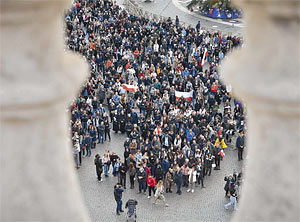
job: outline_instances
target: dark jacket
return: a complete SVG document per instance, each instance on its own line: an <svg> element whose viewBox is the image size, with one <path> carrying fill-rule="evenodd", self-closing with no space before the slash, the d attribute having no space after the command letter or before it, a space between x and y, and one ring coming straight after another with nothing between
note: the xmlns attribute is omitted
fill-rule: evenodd
<svg viewBox="0 0 300 222"><path fill-rule="evenodd" d="M103 171L103 166L101 158L96 158L94 161L95 166L96 164L96 169L97 175L101 174Z"/></svg>
<svg viewBox="0 0 300 222"><path fill-rule="evenodd" d="M125 166L123 165L122 164L119 168L120 177L121 176L126 177L126 173L127 171Z"/></svg>
<svg viewBox="0 0 300 222"><path fill-rule="evenodd" d="M125 190L121 188L115 188L114 191L114 196L116 201L118 201L122 199L122 192Z"/></svg>
<svg viewBox="0 0 300 222"><path fill-rule="evenodd" d="M139 169L137 173L138 182L145 182L146 180L146 172L145 171L141 172L140 171Z"/></svg>
<svg viewBox="0 0 300 222"><path fill-rule="evenodd" d="M176 183L182 183L182 176L183 174L181 169L178 173L178 171L175 171L174 178Z"/></svg>
<svg viewBox="0 0 300 222"><path fill-rule="evenodd" d="M241 149L239 148L244 147L244 137L238 136L237 140L236 141L236 148Z"/></svg>
<svg viewBox="0 0 300 222"><path fill-rule="evenodd" d="M163 179L163 172L162 168L156 168L154 174L154 176L156 179L158 181Z"/></svg>

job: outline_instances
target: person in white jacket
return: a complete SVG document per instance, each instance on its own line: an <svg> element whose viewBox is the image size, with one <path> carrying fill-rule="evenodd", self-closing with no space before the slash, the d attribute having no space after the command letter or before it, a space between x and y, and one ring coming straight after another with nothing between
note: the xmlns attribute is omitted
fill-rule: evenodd
<svg viewBox="0 0 300 222"><path fill-rule="evenodd" d="M195 186L195 185L197 178L196 179L197 171L195 169L195 165L193 165L191 169L189 171L189 189L186 191L189 192L191 191L193 194Z"/></svg>

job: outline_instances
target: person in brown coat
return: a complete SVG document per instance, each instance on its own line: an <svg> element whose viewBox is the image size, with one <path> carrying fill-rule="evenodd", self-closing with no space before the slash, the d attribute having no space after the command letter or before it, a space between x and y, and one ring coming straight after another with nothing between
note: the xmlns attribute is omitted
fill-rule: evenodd
<svg viewBox="0 0 300 222"><path fill-rule="evenodd" d="M129 147L131 155L132 154L136 154L137 152L137 145L136 140L134 140L130 143Z"/></svg>
<svg viewBox="0 0 300 222"><path fill-rule="evenodd" d="M169 170L166 174L165 182L166 186L166 192L172 193L171 186L172 186L173 178L173 169L171 168L169 168Z"/></svg>

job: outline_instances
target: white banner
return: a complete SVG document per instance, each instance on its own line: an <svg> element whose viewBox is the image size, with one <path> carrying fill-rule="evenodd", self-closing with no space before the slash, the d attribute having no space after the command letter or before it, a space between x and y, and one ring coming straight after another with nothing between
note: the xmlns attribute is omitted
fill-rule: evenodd
<svg viewBox="0 0 300 222"><path fill-rule="evenodd" d="M188 99L191 100L193 95L193 91L187 92L185 92L175 91L175 95L176 99L179 99L183 97L184 99Z"/></svg>

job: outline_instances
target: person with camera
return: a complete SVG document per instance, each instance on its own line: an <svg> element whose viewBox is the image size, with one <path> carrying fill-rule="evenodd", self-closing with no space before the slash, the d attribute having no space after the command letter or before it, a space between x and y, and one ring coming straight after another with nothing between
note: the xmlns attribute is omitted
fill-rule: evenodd
<svg viewBox="0 0 300 222"><path fill-rule="evenodd" d="M227 209L231 206L233 206L235 211L236 209L237 211L237 200L236 202L237 195L236 184L235 186L234 181L231 181L230 184L229 192L230 196L230 202L224 205L225 209Z"/></svg>
<svg viewBox="0 0 300 222"><path fill-rule="evenodd" d="M224 181L226 181L226 183L224 187L225 192L225 196L228 197L230 197L230 192L231 184L234 183L234 179L230 174L229 176L225 176Z"/></svg>
<svg viewBox="0 0 300 222"><path fill-rule="evenodd" d="M122 194L124 191L123 187L122 189L122 184L121 186L119 183L115 185L114 188L114 194L115 200L117 204L116 213L118 215L120 215L120 212L125 212L122 209Z"/></svg>

